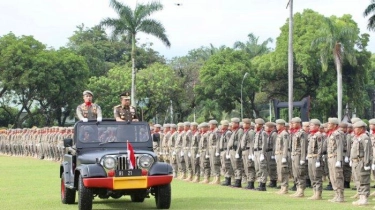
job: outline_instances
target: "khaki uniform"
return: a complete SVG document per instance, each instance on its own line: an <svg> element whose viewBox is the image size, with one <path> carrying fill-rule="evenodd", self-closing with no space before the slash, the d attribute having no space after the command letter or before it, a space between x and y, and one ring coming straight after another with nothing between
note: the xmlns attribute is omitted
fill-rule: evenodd
<svg viewBox="0 0 375 210"><path fill-rule="evenodd" d="M343 192L344 190L343 169L341 164L340 167L336 167L337 160L338 162L339 160L342 164L343 152L343 138L344 138L341 132L337 130L335 130L329 135L328 133L327 138L327 146L328 164L330 180L334 191L336 191L336 197L330 201L337 202L341 202L344 200L344 196Z"/></svg>
<svg viewBox="0 0 375 210"><path fill-rule="evenodd" d="M352 144L350 155L352 163L353 173L355 180L357 181L356 184L358 194L368 197L370 193L370 182L371 170L364 170L365 166L371 167L371 162L375 162L371 160L371 156L373 153L373 148L371 144L371 140L367 134L364 133L358 136L354 136L353 141L353 146Z"/></svg>
<svg viewBox="0 0 375 210"><path fill-rule="evenodd" d="M256 176L255 170L255 166L253 158L253 150L255 133L253 130L249 129L248 130L244 130L244 133L241 140L242 160L243 160L244 170L246 176L246 180L251 187L252 189L254 184Z"/></svg>
<svg viewBox="0 0 375 210"><path fill-rule="evenodd" d="M322 182L324 163L325 163L322 159L323 144L324 138L322 134L319 131L315 133L311 131L308 137L308 150L307 154L308 160L308 174L312 183L312 187L314 192L319 192L319 196L321 194L322 190ZM316 167L317 161L320 166Z"/></svg>
<svg viewBox="0 0 375 210"><path fill-rule="evenodd" d="M168 163L170 163L170 162L169 145L168 145L171 134L170 130L169 132L165 133L162 140L162 152L163 160Z"/></svg>
<svg viewBox="0 0 375 210"><path fill-rule="evenodd" d="M277 136L275 144L275 154L277 167L277 171L278 179L280 183L281 187L288 188L289 173L290 167L289 169L288 158L289 153L288 150L290 141L290 137L289 133L285 130L284 130L277 132ZM286 161L282 162L283 157Z"/></svg>
<svg viewBox="0 0 375 210"><path fill-rule="evenodd" d="M208 145L211 170L211 175L216 178L220 176L220 151L219 146L220 134L217 128L213 129L215 130L211 130L208 139Z"/></svg>
<svg viewBox="0 0 375 210"><path fill-rule="evenodd" d="M306 168L307 166L306 159L307 145L308 147L307 137L306 133L301 129L297 131L296 131L292 137L292 149L291 153L292 165L293 176L296 184L298 188L302 189L300 190L305 190L306 186Z"/></svg>
<svg viewBox="0 0 375 210"><path fill-rule="evenodd" d="M227 149L228 153L230 156L231 163L234 173L234 177L237 182L238 179L241 183L242 176L243 166L243 164L240 152L241 152L240 148L240 144L243 133L243 129L241 128L237 128L239 129L234 130L231 136L227 145Z"/></svg>
<svg viewBox="0 0 375 210"><path fill-rule="evenodd" d="M168 146L169 156L170 164L171 164L173 169L173 173L174 177L177 177L178 166L177 165L177 158L176 160L177 154L175 152L175 144L178 134L178 132L176 131L172 133L171 134L168 140Z"/></svg>
<svg viewBox="0 0 375 210"><path fill-rule="evenodd" d="M232 133L229 129L227 130L221 132L223 132L220 138L219 143L220 154L221 166L221 173L222 173L224 177L229 178L234 175L233 169L230 160L230 158L227 158L227 145L230 138L232 134Z"/></svg>
<svg viewBox="0 0 375 210"><path fill-rule="evenodd" d="M185 135L183 137L182 146L182 150L184 154L183 156L185 164L185 170L187 175L189 179L192 177L192 169L191 158L190 149L192 136L192 132L191 130L187 130L185 133Z"/></svg>
<svg viewBox="0 0 375 210"><path fill-rule="evenodd" d="M185 136L185 131L178 131L178 134L176 139L174 152L176 155L176 159L177 163L178 171L180 175L179 179L180 178L184 176L185 174L186 176L186 171L183 147L182 148L183 138L184 134Z"/></svg>
<svg viewBox="0 0 375 210"><path fill-rule="evenodd" d="M135 107L131 106L126 106L118 105L114 107L114 118L116 119L118 116L121 120L128 121L132 121L139 118L137 117L136 113L136 111Z"/></svg>
<svg viewBox="0 0 375 210"><path fill-rule="evenodd" d="M77 106L76 113L77 116L79 120L83 120L81 119L86 118L89 120L96 120L97 118L102 116L102 112L100 106L96 104L93 103L89 106L88 106L84 103L82 104Z"/></svg>
<svg viewBox="0 0 375 210"><path fill-rule="evenodd" d="M260 185L265 185L268 175L268 162L267 158L266 151L268 147L268 138L263 130L261 130L256 132L254 140L254 156L255 170L260 183ZM265 159L261 160L261 157Z"/></svg>
<svg viewBox="0 0 375 210"><path fill-rule="evenodd" d="M205 132L201 134L199 144L198 151L200 158L200 171L203 173L204 177L204 183L208 183L209 177L210 179L211 170L210 165L209 154L207 150L208 144L208 142L209 132Z"/></svg>
<svg viewBox="0 0 375 210"><path fill-rule="evenodd" d="M348 187L346 188L350 188L349 184L350 184L352 173L352 169L349 163L351 147L351 135L346 133L342 133L343 137L343 166L344 184Z"/></svg>
<svg viewBox="0 0 375 210"><path fill-rule="evenodd" d="M276 182L277 180L277 169L275 157L275 152L274 147L277 136L277 132L273 131L268 134L269 133L265 132L265 136L267 136L267 145L266 154L268 162L268 174L270 178L270 181Z"/></svg>
<svg viewBox="0 0 375 210"><path fill-rule="evenodd" d="M198 148L201 136L201 134L198 130L193 133L192 134L192 138L190 144L190 154L187 155L190 157L190 161L192 166L192 173L195 177L193 181L198 182L200 177L200 157L197 157L198 152Z"/></svg>

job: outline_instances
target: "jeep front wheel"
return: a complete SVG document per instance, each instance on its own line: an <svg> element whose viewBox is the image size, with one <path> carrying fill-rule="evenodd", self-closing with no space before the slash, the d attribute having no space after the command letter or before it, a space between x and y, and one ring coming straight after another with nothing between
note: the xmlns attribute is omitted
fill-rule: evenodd
<svg viewBox="0 0 375 210"><path fill-rule="evenodd" d="M171 200L171 185L169 184L165 185L163 185L155 187L155 195L156 207L159 209L168 209L170 208Z"/></svg>
<svg viewBox="0 0 375 210"><path fill-rule="evenodd" d="M75 202L76 191L65 187L65 182L63 174L61 177L61 200L63 204L74 204Z"/></svg>
<svg viewBox="0 0 375 210"><path fill-rule="evenodd" d="M85 187L83 183L83 180L80 174L79 178L78 189L78 209L81 210L92 210L93 193L91 189Z"/></svg>

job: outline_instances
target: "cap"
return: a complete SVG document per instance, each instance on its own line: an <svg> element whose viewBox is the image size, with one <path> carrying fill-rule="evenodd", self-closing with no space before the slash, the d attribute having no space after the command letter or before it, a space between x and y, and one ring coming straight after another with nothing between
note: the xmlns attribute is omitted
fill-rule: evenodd
<svg viewBox="0 0 375 210"><path fill-rule="evenodd" d="M83 91L83 96L88 95L86 94L91 94L89 95L94 96L92 92L90 90L87 90Z"/></svg>
<svg viewBox="0 0 375 210"><path fill-rule="evenodd" d="M265 122L262 118L259 118L255 119L255 124L263 124L261 125L265 124Z"/></svg>
<svg viewBox="0 0 375 210"><path fill-rule="evenodd" d="M183 127L184 125L184 123L181 123L181 122L176 125L179 127Z"/></svg>
<svg viewBox="0 0 375 210"><path fill-rule="evenodd" d="M375 119L370 119L369 122L369 124L375 125Z"/></svg>
<svg viewBox="0 0 375 210"><path fill-rule="evenodd" d="M311 124L308 122L302 122L302 126L309 126Z"/></svg>
<svg viewBox="0 0 375 210"><path fill-rule="evenodd" d="M229 126L229 121L227 120L222 120L221 123L221 125L225 126Z"/></svg>
<svg viewBox="0 0 375 210"><path fill-rule="evenodd" d="M285 123L285 126L288 127L289 127L289 123Z"/></svg>
<svg viewBox="0 0 375 210"><path fill-rule="evenodd" d="M339 119L337 118L328 118L328 122L334 124L338 125L339 123Z"/></svg>
<svg viewBox="0 0 375 210"><path fill-rule="evenodd" d="M170 128L170 124L164 124L163 127L166 128Z"/></svg>
<svg viewBox="0 0 375 210"><path fill-rule="evenodd" d="M190 122L184 122L184 126L190 126L191 125Z"/></svg>
<svg viewBox="0 0 375 210"><path fill-rule="evenodd" d="M349 123L346 124L348 124L348 128L353 128L353 124Z"/></svg>
<svg viewBox="0 0 375 210"><path fill-rule="evenodd" d="M274 127L275 125L276 124L272 122L269 122L265 123L265 126L270 127Z"/></svg>
<svg viewBox="0 0 375 210"><path fill-rule="evenodd" d="M361 119L356 117L352 118L351 119L351 123L354 124L359 121L361 121Z"/></svg>
<svg viewBox="0 0 375 210"><path fill-rule="evenodd" d="M152 126L156 128L161 128L161 125L160 124L156 124Z"/></svg>
<svg viewBox="0 0 375 210"><path fill-rule="evenodd" d="M231 118L231 122L238 123L240 122L240 119L238 118Z"/></svg>
<svg viewBox="0 0 375 210"><path fill-rule="evenodd" d="M213 124L217 125L219 123L215 120L211 120L207 123L209 124Z"/></svg>
<svg viewBox="0 0 375 210"><path fill-rule="evenodd" d="M251 124L251 120L249 118L245 118L241 120L243 121L242 122L247 124Z"/></svg>
<svg viewBox="0 0 375 210"><path fill-rule="evenodd" d="M300 117L295 117L291 119L291 122L294 123L301 123L302 121Z"/></svg>
<svg viewBox="0 0 375 210"><path fill-rule="evenodd" d="M347 128L348 127L347 123L342 123L344 122L340 123L339 122L339 127L343 128Z"/></svg>
<svg viewBox="0 0 375 210"><path fill-rule="evenodd" d="M322 124L324 128L327 128L327 123L323 123L325 124Z"/></svg>
<svg viewBox="0 0 375 210"><path fill-rule="evenodd" d="M353 124L353 126L354 128L365 127L367 126L365 122L361 121L359 121Z"/></svg>
<svg viewBox="0 0 375 210"><path fill-rule="evenodd" d="M201 122L201 127L209 127L208 123L204 122L202 124Z"/></svg>
<svg viewBox="0 0 375 210"><path fill-rule="evenodd" d="M284 124L287 122L285 120L281 119L277 119L276 122L276 124Z"/></svg>
<svg viewBox="0 0 375 210"><path fill-rule="evenodd" d="M122 93L121 92L120 97L122 99L130 99L130 95L131 95L129 91L126 91Z"/></svg>
<svg viewBox="0 0 375 210"><path fill-rule="evenodd" d="M311 118L310 123L317 125L321 125L321 123L319 119L312 119Z"/></svg>
<svg viewBox="0 0 375 210"><path fill-rule="evenodd" d="M170 128L177 128L177 125L175 124L170 124Z"/></svg>
<svg viewBox="0 0 375 210"><path fill-rule="evenodd" d="M198 126L198 124L199 123L193 122L189 124L192 126Z"/></svg>

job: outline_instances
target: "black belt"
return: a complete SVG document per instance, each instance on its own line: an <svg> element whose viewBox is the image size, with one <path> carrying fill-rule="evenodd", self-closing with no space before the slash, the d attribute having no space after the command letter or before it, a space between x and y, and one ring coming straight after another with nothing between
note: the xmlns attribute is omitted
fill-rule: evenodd
<svg viewBox="0 0 375 210"><path fill-rule="evenodd" d="M255 148L254 151L261 151L263 149L261 148Z"/></svg>
<svg viewBox="0 0 375 210"><path fill-rule="evenodd" d="M237 147L232 146L231 148L230 146L230 150L237 150Z"/></svg>
<svg viewBox="0 0 375 210"><path fill-rule="evenodd" d="M347 152L347 150L343 150L343 152Z"/></svg>
<svg viewBox="0 0 375 210"><path fill-rule="evenodd" d="M220 152L224 151L226 149L220 149Z"/></svg>
<svg viewBox="0 0 375 210"><path fill-rule="evenodd" d="M246 149L250 149L250 147L246 147Z"/></svg>
<svg viewBox="0 0 375 210"><path fill-rule="evenodd" d="M266 153L267 152L273 151L273 149L266 149Z"/></svg>

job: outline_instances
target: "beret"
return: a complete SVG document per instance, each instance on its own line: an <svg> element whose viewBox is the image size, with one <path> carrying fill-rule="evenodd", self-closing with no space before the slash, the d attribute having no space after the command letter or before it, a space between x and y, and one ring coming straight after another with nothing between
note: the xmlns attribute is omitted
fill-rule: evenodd
<svg viewBox="0 0 375 210"><path fill-rule="evenodd" d="M247 124L251 124L251 120L248 118L244 118L243 117L242 122Z"/></svg>
<svg viewBox="0 0 375 210"><path fill-rule="evenodd" d="M265 121L261 118L257 118L256 120L255 118L255 123L258 124L263 124L261 125L265 124Z"/></svg>
<svg viewBox="0 0 375 210"><path fill-rule="evenodd" d="M375 125L375 119L370 119L369 122L369 124L371 124Z"/></svg>
<svg viewBox="0 0 375 210"><path fill-rule="evenodd" d="M310 123L317 125L320 125L321 127L321 123L319 119L312 119L311 118Z"/></svg>
<svg viewBox="0 0 375 210"><path fill-rule="evenodd" d="M227 120L223 120L221 121L221 125L225 126L223 125L229 126L229 121Z"/></svg>
<svg viewBox="0 0 375 210"><path fill-rule="evenodd" d="M198 126L198 123L194 122L193 122L189 125L194 126Z"/></svg>
<svg viewBox="0 0 375 210"><path fill-rule="evenodd" d="M365 127L367 126L365 122L361 121L359 121L353 124L353 126L354 128Z"/></svg>
<svg viewBox="0 0 375 210"><path fill-rule="evenodd" d="M291 119L291 122L294 123L301 123L302 121L300 117L295 117Z"/></svg>
<svg viewBox="0 0 375 210"><path fill-rule="evenodd" d="M337 118L328 118L328 122L334 124L338 125L339 123L339 119Z"/></svg>
<svg viewBox="0 0 375 210"><path fill-rule="evenodd" d="M265 126L270 127L274 127L275 125L276 124L272 122L269 122L265 123Z"/></svg>
<svg viewBox="0 0 375 210"><path fill-rule="evenodd" d="M276 124L284 124L287 122L285 120L281 119L277 119L276 122Z"/></svg>
<svg viewBox="0 0 375 210"><path fill-rule="evenodd" d="M309 126L310 123L308 122L302 122L302 126Z"/></svg>
<svg viewBox="0 0 375 210"><path fill-rule="evenodd" d="M83 91L83 96L89 94L92 96L94 96L92 92L90 90L87 90Z"/></svg>
<svg viewBox="0 0 375 210"><path fill-rule="evenodd" d="M347 128L348 127L347 123L342 122L342 123L339 124L339 127L343 128Z"/></svg>
<svg viewBox="0 0 375 210"><path fill-rule="evenodd" d="M184 126L190 126L191 125L190 122L184 122Z"/></svg>
<svg viewBox="0 0 375 210"><path fill-rule="evenodd" d="M219 123L215 120L211 120L207 123L209 124L213 124L217 125Z"/></svg>
<svg viewBox="0 0 375 210"><path fill-rule="evenodd" d="M351 117L351 121L353 124L359 121L361 121L361 119L356 117L352 118Z"/></svg>
<svg viewBox="0 0 375 210"><path fill-rule="evenodd" d="M161 128L161 125L160 124L156 124L152 127Z"/></svg>
<svg viewBox="0 0 375 210"><path fill-rule="evenodd" d="M238 118L231 118L231 122L238 123L240 122L240 119Z"/></svg>
<svg viewBox="0 0 375 210"><path fill-rule="evenodd" d="M204 122L202 124L201 122L201 127L209 127L208 123Z"/></svg>
<svg viewBox="0 0 375 210"><path fill-rule="evenodd" d="M175 124L170 124L170 128L177 128L177 125Z"/></svg>

